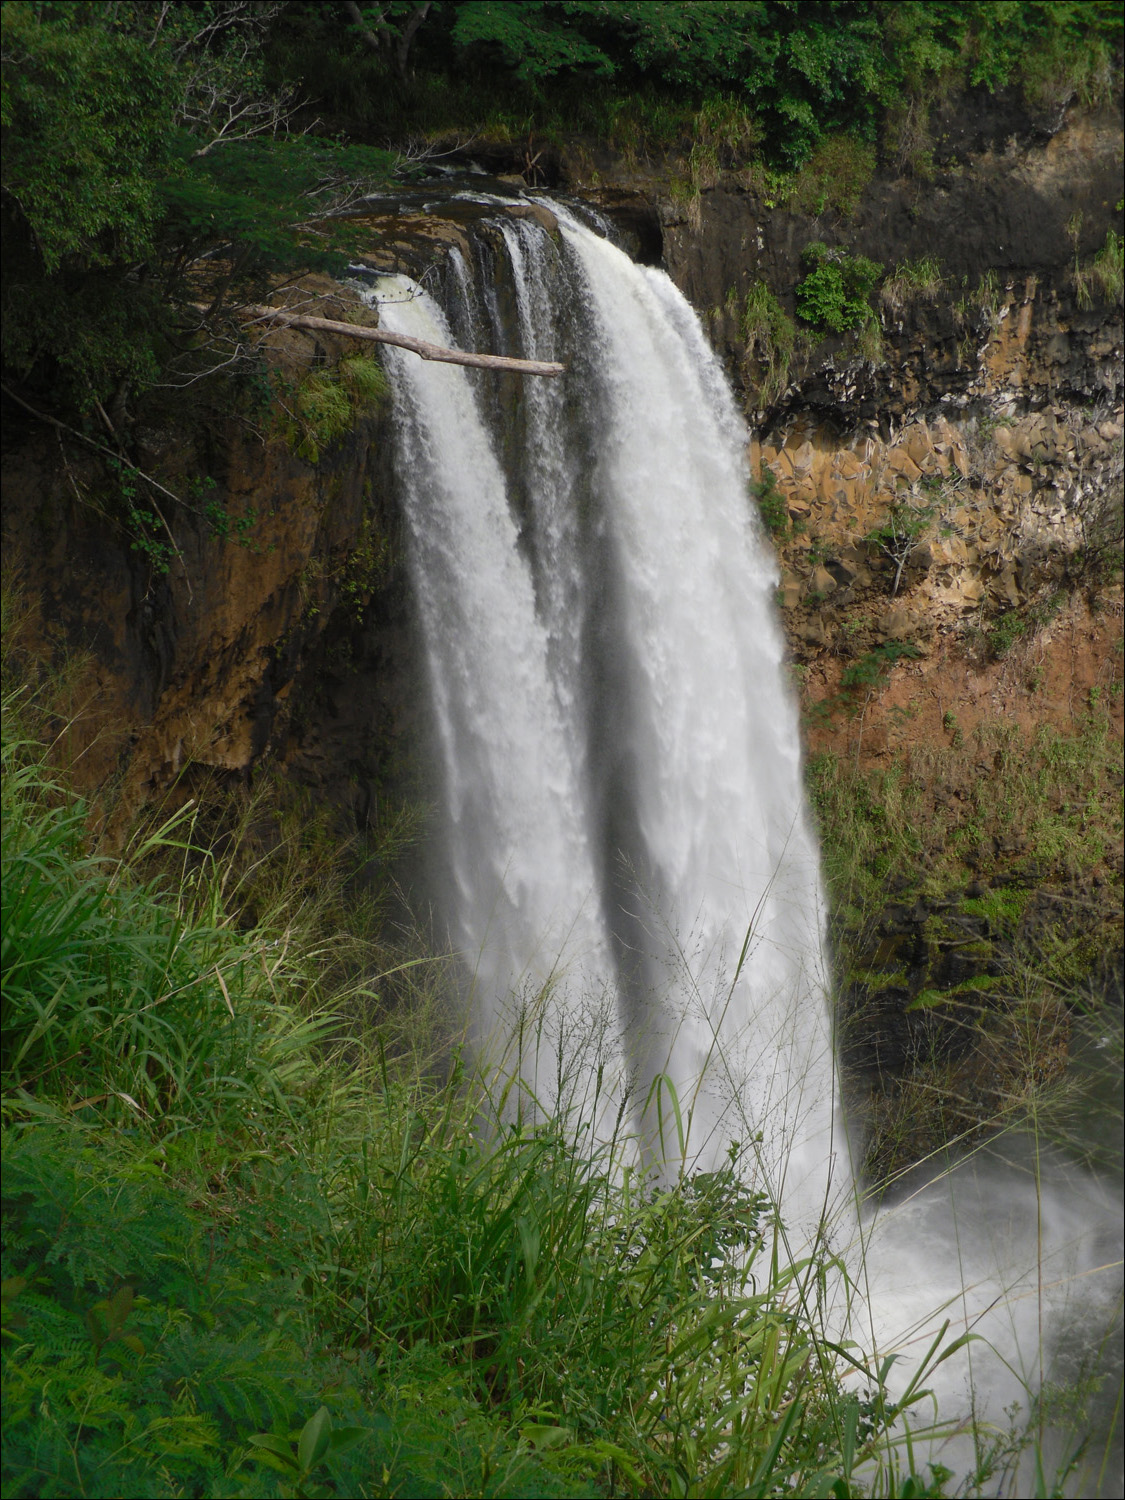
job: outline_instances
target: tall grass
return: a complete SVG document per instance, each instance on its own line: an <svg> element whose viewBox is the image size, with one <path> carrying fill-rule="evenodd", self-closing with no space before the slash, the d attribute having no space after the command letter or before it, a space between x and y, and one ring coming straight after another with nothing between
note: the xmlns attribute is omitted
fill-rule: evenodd
<svg viewBox="0 0 1125 1500"><path fill-rule="evenodd" d="M217 885L207 868L185 868L174 899L163 893L158 882L133 882L122 867L84 853L85 808L65 795L18 739L4 744L3 974L3 1096L13 1098L49 1091L61 1104L96 1082L99 1111L115 1124L157 1123L162 1133L201 1125L283 1100L298 1083L311 1085L316 1071L308 1062L312 1045L331 1025L326 1018L300 1014L285 986L285 948L240 940L217 904ZM173 849L180 819L161 830L154 841ZM138 863L150 850L148 841L133 851Z"/></svg>

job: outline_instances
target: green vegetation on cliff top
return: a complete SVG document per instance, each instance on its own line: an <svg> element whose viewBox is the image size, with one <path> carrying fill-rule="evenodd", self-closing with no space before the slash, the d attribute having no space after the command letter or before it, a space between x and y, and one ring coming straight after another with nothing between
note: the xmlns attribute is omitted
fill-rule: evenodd
<svg viewBox="0 0 1125 1500"><path fill-rule="evenodd" d="M540 131L554 124L611 137L614 116L631 95L647 97L658 136L675 118L681 132L703 99L724 95L756 125L755 136L772 160L799 165L825 136L846 129L873 139L886 109L932 87L1022 88L1033 102L1048 106L1059 96L1106 94L1118 59L1120 8L1111 3L978 3L974 0L919 0L919 4L815 3L805 0L700 0L606 4L596 0L532 0L518 5L458 0L439 6L401 4L358 7L289 6L277 29L278 54L325 107L400 139L404 124L415 129L478 127L490 119ZM311 12L315 11L316 46L308 46ZM340 12L359 9L363 21L349 21Z"/></svg>

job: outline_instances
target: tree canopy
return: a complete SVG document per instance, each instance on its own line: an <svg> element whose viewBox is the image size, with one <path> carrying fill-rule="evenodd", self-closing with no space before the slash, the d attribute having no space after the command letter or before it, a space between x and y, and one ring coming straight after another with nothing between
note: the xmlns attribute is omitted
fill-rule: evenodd
<svg viewBox="0 0 1125 1500"><path fill-rule="evenodd" d="M419 76L469 73L520 90L523 101L548 107L571 84L610 86L618 92L640 87L700 99L713 90L731 93L762 122L768 147L794 165L808 155L825 132L846 127L873 133L881 110L930 81L993 88L1035 80L1065 88L1081 72L1107 74L1120 49L1120 7L1111 0L895 0L520 0L445 0L441 3L290 7L282 28L302 28L318 10L321 45L336 48L342 60L355 36L383 37L388 49L409 35L412 65ZM366 112L379 119L381 102L373 98ZM306 54L311 69L324 82L313 55Z"/></svg>
<svg viewBox="0 0 1125 1500"><path fill-rule="evenodd" d="M218 307L229 294L258 291L268 276L286 269L343 266L348 234L339 210L394 169L394 157L385 151L326 140L295 129L296 85L268 78L264 43L283 6L214 0L201 4L30 4L15 0L3 7L3 202L3 355L8 374L48 386L79 411L107 402L127 383L148 380L172 361L192 365L193 336L177 324L177 310L202 301Z"/></svg>

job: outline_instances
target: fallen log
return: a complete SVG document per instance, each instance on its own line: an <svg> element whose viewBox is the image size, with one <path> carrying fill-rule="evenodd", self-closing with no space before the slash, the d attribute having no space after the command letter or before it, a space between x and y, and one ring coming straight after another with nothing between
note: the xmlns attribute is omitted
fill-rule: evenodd
<svg viewBox="0 0 1125 1500"><path fill-rule="evenodd" d="M262 305L250 305L237 309L239 316L276 322L282 325L315 331L322 331L387 344L414 352L423 359L479 368L505 370L523 374L550 377L565 373L566 366L560 363L530 360L460 351L443 347L408 335L297 313Z"/></svg>

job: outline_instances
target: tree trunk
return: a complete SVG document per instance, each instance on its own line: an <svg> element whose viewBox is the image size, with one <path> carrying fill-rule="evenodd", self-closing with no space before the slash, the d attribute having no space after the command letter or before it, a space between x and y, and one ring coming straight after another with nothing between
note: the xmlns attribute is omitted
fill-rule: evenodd
<svg viewBox="0 0 1125 1500"><path fill-rule="evenodd" d="M373 30L367 25L358 4L353 0L344 0L343 8L355 25L360 36L367 46L379 54L382 50L382 39L390 34L381 14L377 23L377 29Z"/></svg>
<svg viewBox="0 0 1125 1500"><path fill-rule="evenodd" d="M405 80L407 73L408 55L413 38L426 17L431 7L431 0L425 0L425 3L418 4L403 28L396 50L396 67L399 78Z"/></svg>

